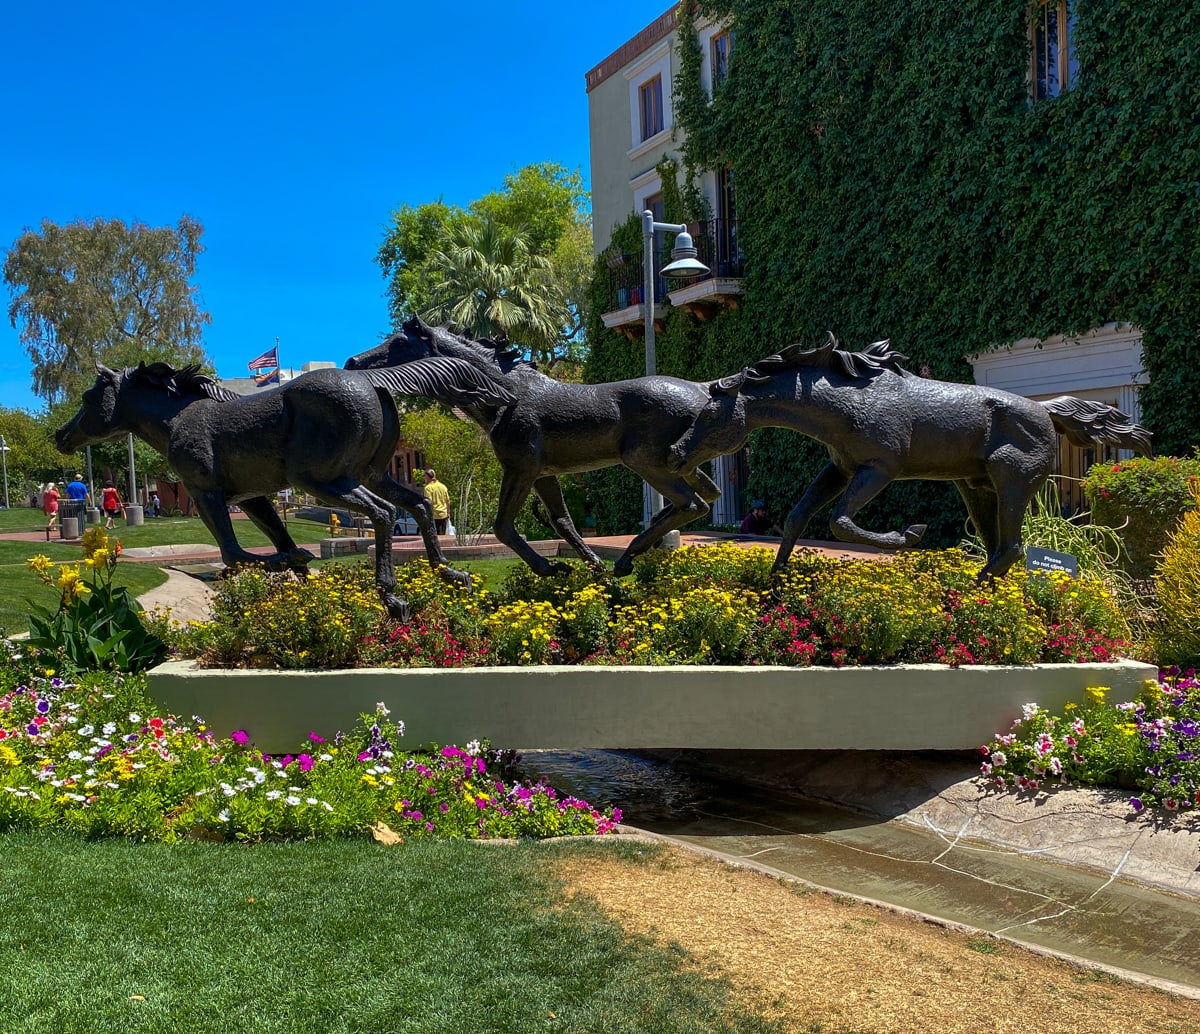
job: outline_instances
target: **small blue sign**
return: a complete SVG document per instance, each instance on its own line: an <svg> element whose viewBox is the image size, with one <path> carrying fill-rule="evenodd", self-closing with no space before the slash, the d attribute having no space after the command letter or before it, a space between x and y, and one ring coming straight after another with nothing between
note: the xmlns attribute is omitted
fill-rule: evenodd
<svg viewBox="0 0 1200 1034"><path fill-rule="evenodd" d="M1038 547L1027 547L1026 552L1026 567L1028 571L1057 572L1063 572L1074 578L1078 577L1078 562L1075 556Z"/></svg>

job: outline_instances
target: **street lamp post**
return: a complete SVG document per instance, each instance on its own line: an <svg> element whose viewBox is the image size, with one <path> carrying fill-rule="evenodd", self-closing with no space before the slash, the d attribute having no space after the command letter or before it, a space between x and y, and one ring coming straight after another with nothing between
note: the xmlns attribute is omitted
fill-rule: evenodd
<svg viewBox="0 0 1200 1034"><path fill-rule="evenodd" d="M7 453L10 449L3 435L0 435L0 458L2 458L3 466L4 502L5 509L9 509L9 490L7 472Z"/></svg>
<svg viewBox="0 0 1200 1034"><path fill-rule="evenodd" d="M654 241L656 231L673 232L677 234L671 255L672 261L660 271L666 277L689 279L709 273L709 268L697 259L697 252L686 225L656 222L650 210L644 210L642 216L644 250L643 263L643 305L645 328L645 354L646 376L656 375L655 333L654 320L655 296ZM648 527L663 506L662 496L656 488L650 485L644 523Z"/></svg>

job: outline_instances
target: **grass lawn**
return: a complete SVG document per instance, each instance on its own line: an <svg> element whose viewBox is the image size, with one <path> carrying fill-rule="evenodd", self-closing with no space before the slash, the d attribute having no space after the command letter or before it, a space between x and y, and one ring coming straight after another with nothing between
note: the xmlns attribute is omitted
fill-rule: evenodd
<svg viewBox="0 0 1200 1034"><path fill-rule="evenodd" d="M58 1034L63 1031L348 1032L650 1032L767 1031L777 1028L732 1006L728 984L688 968L685 955L629 937L592 902L568 901L547 871L557 859L620 856L627 865L653 864L657 852L645 845L550 841L488 846L453 840L412 840L394 849L363 841L302 842L256 845L140 845L117 840L93 842L45 834L7 834L0 855L0 992L7 1034Z"/></svg>
<svg viewBox="0 0 1200 1034"><path fill-rule="evenodd" d="M53 536L49 542L0 541L0 633L26 632L30 601L52 608L58 605L57 593L40 582L26 567L26 561L36 554L43 554L58 562L77 561L82 555L79 545L63 545L60 539ZM126 526L121 523L109 535L120 540L125 549L176 544L215 544L215 540L198 517L149 519L141 526ZM115 581L139 595L162 583L166 576L156 564L125 561L118 566ZM488 588L495 591L516 559L472 561L454 564L468 570ZM0 533L30 530L44 526L45 519L40 510L19 507L0 511ZM287 522L292 536L300 544L312 546L328 535L328 526L313 521L292 519ZM269 544L266 537L250 520L236 520L234 529L243 546L260 546ZM364 562L364 556L352 556L325 562Z"/></svg>

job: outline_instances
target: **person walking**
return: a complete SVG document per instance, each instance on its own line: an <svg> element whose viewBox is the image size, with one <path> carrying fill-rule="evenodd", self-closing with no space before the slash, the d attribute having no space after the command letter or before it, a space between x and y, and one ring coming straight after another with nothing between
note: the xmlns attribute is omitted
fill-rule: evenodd
<svg viewBox="0 0 1200 1034"><path fill-rule="evenodd" d="M57 522L60 496L54 483L48 483L43 490L43 513L49 517L46 527L47 542L51 533L55 528Z"/></svg>
<svg viewBox="0 0 1200 1034"><path fill-rule="evenodd" d="M450 515L450 498L448 488L437 479L434 468L427 468L425 472L426 480L424 491L432 506L436 530L439 535L446 534Z"/></svg>
<svg viewBox="0 0 1200 1034"><path fill-rule="evenodd" d="M157 519L160 515L161 505L159 495L155 492L152 497L150 507L151 516Z"/></svg>
<svg viewBox="0 0 1200 1034"><path fill-rule="evenodd" d="M86 510L92 506L92 501L89 489L77 471L71 480L65 487L65 495L60 504L60 518L76 518L81 532L86 522Z"/></svg>
<svg viewBox="0 0 1200 1034"><path fill-rule="evenodd" d="M106 530L115 528L114 521L117 516L124 514L124 508L117 490L111 481L107 481L101 495L101 505L106 518Z"/></svg>

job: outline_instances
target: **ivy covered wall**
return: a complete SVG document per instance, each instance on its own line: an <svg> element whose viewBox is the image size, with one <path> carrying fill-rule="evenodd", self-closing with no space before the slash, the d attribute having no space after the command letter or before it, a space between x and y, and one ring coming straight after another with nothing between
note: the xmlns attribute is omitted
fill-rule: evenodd
<svg viewBox="0 0 1200 1034"><path fill-rule="evenodd" d="M1149 386L1141 394L1143 416L1160 453L1187 455L1200 441L1200 57L1200 7L1163 0L1076 4L1077 83L1058 98L1029 103L1026 0L913 0L684 0L680 7L681 73L674 86L676 116L686 133L683 149L690 171L732 165L737 181L739 237L747 261L744 308L707 326L673 313L659 350L661 371L701 379L728 373L794 340L815 346L830 329L851 349L883 337L939 378L971 381L966 355L1026 337L1080 333L1114 319L1142 327ZM786 509L822 462L821 449L774 430L753 441L751 491ZM954 539L961 529L962 507L944 485L893 485L861 520L878 528L931 517L931 537ZM711 101L701 90L693 25L701 14L732 23L735 37L730 73ZM636 375L638 343L610 355L606 339L595 341L593 373Z"/></svg>

